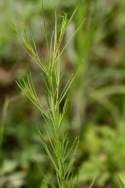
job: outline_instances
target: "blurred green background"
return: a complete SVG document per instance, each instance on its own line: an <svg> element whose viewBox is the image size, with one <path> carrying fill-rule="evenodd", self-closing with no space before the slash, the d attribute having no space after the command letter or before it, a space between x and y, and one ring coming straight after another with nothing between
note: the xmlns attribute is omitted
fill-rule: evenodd
<svg viewBox="0 0 125 188"><path fill-rule="evenodd" d="M61 0L29 0L0 0L0 116L0 138L2 141L0 152L0 188L46 188L47 183L54 181L54 174L49 161L41 149L40 139L37 132L37 127L42 126L44 123L39 113L33 106L21 93L15 81L23 76L27 71L31 71L36 85L40 91L42 96L43 92L39 68L35 66L33 61L27 54L21 42L21 35L27 34L34 39L37 45L40 56L44 59L48 56L48 48L46 44L46 36L49 40L52 35L54 28L55 11L57 12L59 24L62 16L66 13L69 19L75 9L77 8L76 12L66 31L65 35L64 44L68 41L70 41L62 56L64 84L76 69L81 69L78 79L74 83L70 93L69 104L65 121L71 137L75 135L79 137L79 145L74 168L74 172L78 174L78 187L83 188L87 188L95 177L95 188L118 188L114 177L121 176L124 182L125 176L125 0ZM71 35L77 30L76 34L72 38ZM78 26L83 23L81 27Z"/></svg>

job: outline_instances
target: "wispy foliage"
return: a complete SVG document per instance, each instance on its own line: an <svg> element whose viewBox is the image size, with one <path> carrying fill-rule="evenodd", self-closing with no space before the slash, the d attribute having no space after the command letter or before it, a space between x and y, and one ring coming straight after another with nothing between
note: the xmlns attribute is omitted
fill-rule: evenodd
<svg viewBox="0 0 125 188"><path fill-rule="evenodd" d="M66 28L68 23L67 16L65 15L63 16L60 31L58 31L57 26L57 17L55 13L55 24L54 35L52 36L50 48L50 55L47 63L42 62L37 51L36 46L34 41L30 42L26 37L23 38L23 42L26 49L30 56L35 60L36 64L40 66L43 75L45 80L45 84L47 87L47 93L46 100L48 107L47 111L44 111L43 105L41 100L40 100L32 81L31 75L27 76L21 80L17 81L18 86L22 91L25 96L29 99L44 116L48 125L51 126L51 133L47 126L45 128L45 132L48 137L49 145L46 141L40 129L39 131L42 145L42 146L49 158L55 170L57 182L60 188L70 188L74 187L74 180L72 174L72 168L77 147L78 143L78 139L77 138L71 143L68 138L67 133L61 133L63 118L64 120L66 101L62 111L60 111L60 104L67 94L71 86L71 85L77 74L76 74L69 80L60 92L62 78L61 73L61 68L60 57L63 50L61 46L65 33Z"/></svg>

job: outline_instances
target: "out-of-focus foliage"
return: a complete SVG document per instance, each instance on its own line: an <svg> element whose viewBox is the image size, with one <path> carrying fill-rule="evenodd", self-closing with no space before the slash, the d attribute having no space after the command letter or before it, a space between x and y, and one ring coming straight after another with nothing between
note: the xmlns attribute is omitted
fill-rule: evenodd
<svg viewBox="0 0 125 188"><path fill-rule="evenodd" d="M43 84L39 75L39 69L34 65L33 61L26 53L21 43L22 35L26 34L35 40L40 55L44 61L48 55L48 48L46 44L46 33L49 40L52 35L54 30L55 8L57 13L59 22L62 15L66 12L69 17L77 7L74 17L66 31L64 45L78 28L78 32L73 37L62 55L61 61L63 65L63 86L76 68L81 70L76 81L74 83L71 90L67 108L67 116L65 120L65 129L68 129L70 137L79 136L79 146L73 175L78 174L78 187L88 187L94 179L95 187L103 188L111 187L115 188L124 187L125 173L125 78L125 1L123 0L94 0L43 0L26 0L19 1L15 0L1 0L0 3L0 105L1 121L5 102L7 96L9 102L6 116L4 118L4 138L2 142L0 168L0 187L15 188L25 187L28 188L36 187L41 188L46 188L49 182L55 182L54 174L49 161L45 154L41 149L40 139L37 133L38 127L43 127L44 121L41 121L41 116L25 98L19 92L16 85L15 80L21 77L28 71L31 70L34 76L34 82L43 102L44 100L43 95L44 91ZM63 107L63 100L60 107L60 111Z"/></svg>

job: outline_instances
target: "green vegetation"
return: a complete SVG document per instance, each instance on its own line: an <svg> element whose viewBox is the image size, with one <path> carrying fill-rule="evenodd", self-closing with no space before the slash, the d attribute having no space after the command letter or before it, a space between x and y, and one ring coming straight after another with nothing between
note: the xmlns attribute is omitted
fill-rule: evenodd
<svg viewBox="0 0 125 188"><path fill-rule="evenodd" d="M55 15L55 25L54 36L51 41L49 60L43 64L36 50L36 46L33 40L34 47L28 42L26 38L23 39L25 45L27 50L28 50L30 55L34 58L36 62L40 67L42 71L43 75L43 79L45 80L46 91L45 99L47 104L42 104L42 102L39 98L35 89L32 83L30 76L28 76L22 80L17 82L18 86L20 87L23 92L38 109L41 113L46 122L44 126L45 132L48 137L48 140L45 140L45 136L40 129L39 131L40 133L42 146L46 152L55 170L56 174L57 181L60 188L69 188L74 187L74 182L71 176L72 172L73 157L76 150L77 142L76 138L71 144L70 140L65 132L63 134L62 129L63 129L62 124L64 117L66 109L66 102L64 102L62 111L60 111L60 106L62 101L66 96L74 77L69 81L67 82L62 91L60 91L61 83L61 66L60 57L64 48L61 51L60 48L67 24L68 24L66 16L64 16L61 25L61 29L58 37L57 23L57 19Z"/></svg>
<svg viewBox="0 0 125 188"><path fill-rule="evenodd" d="M68 188L95 188L123 188L125 183L125 94L125 64L124 60L125 52L124 36L125 32L125 2L122 0L117 1L83 0L69 0L65 1L57 0L47 0L42 2L42 0L26 0L22 1L10 0L0 0L0 92L0 104L1 108L0 131L0 187L15 188L47 188L51 187Z"/></svg>

